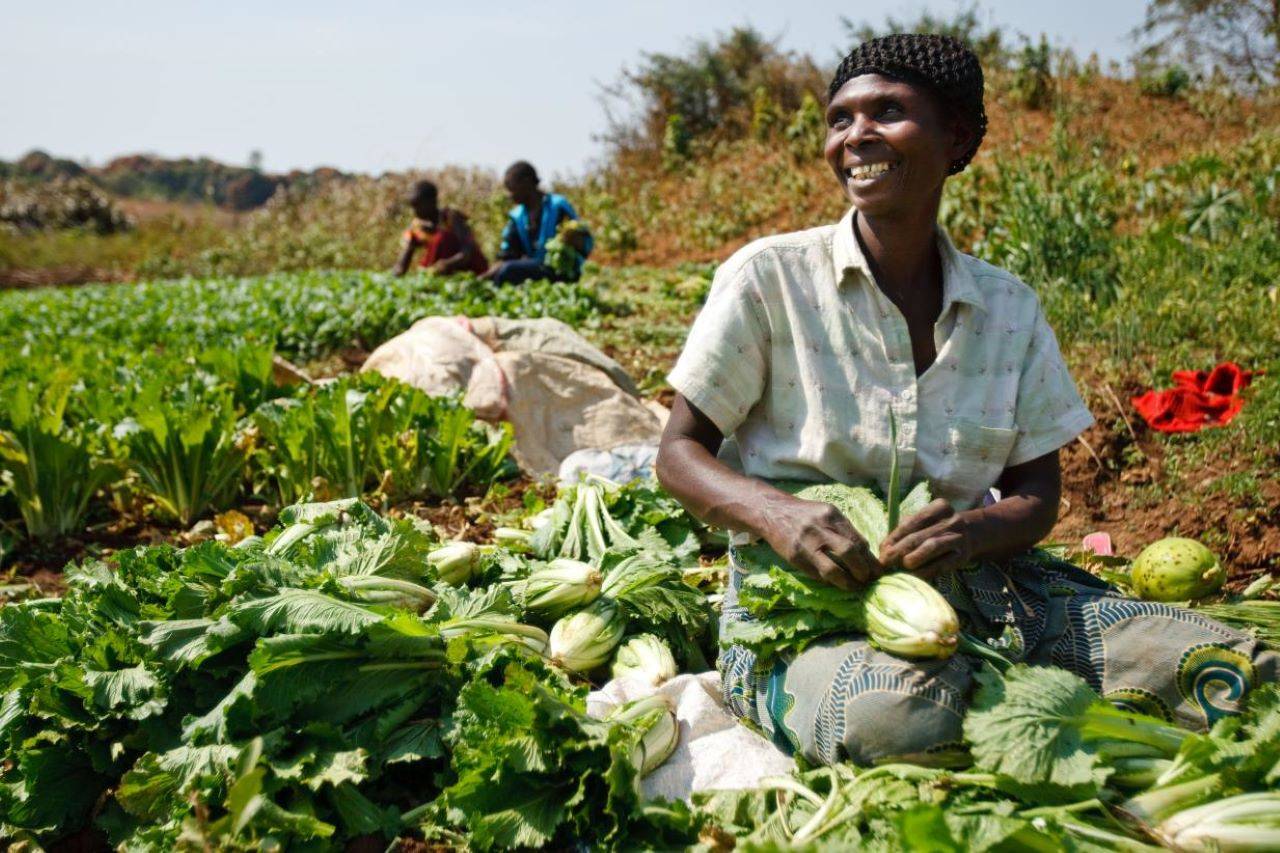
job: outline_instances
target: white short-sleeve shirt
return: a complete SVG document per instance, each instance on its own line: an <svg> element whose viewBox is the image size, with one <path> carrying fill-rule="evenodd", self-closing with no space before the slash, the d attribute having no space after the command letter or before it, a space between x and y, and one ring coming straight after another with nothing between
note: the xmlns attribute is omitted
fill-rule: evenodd
<svg viewBox="0 0 1280 853"><path fill-rule="evenodd" d="M917 379L907 324L900 311L877 286L853 231L853 209L838 224L759 239L738 251L718 269L708 298L668 379L673 387L714 422L727 439L720 458L745 474L764 478L887 484L890 466L890 410L896 421L900 470L914 483L927 478L934 492L961 510L976 505L1006 467L1030 461L1070 442L1094 421L1076 389L1034 291L1008 272L957 251L942 229L937 232L943 270L943 308L933 331L937 360Z"/></svg>

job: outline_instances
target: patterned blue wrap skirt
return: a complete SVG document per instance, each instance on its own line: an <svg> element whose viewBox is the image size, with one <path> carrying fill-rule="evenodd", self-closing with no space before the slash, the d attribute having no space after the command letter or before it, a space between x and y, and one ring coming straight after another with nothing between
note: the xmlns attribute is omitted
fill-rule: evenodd
<svg viewBox="0 0 1280 853"><path fill-rule="evenodd" d="M1038 550L999 564L985 563L940 578L936 586L958 612L963 629L987 639L1014 661L1058 666L1077 674L1111 702L1200 731L1222 716L1239 712L1250 686L1280 679L1280 656L1246 634L1182 608L1126 598L1080 568ZM959 653L946 660L906 660L875 649L860 635L825 639L798 653L764 662L740 646L723 649L718 661L726 705L733 713L758 725L782 748L815 764L848 760L864 764L896 759L942 764L962 743L962 722L978 662ZM731 553L730 583L723 602L722 624L752 618L737 603L737 591L744 575Z"/></svg>

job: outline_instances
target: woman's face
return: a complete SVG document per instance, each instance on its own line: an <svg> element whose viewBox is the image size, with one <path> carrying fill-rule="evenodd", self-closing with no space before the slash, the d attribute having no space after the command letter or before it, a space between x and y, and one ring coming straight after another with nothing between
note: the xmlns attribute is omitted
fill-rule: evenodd
<svg viewBox="0 0 1280 853"><path fill-rule="evenodd" d="M827 130L824 154L850 201L864 214L875 216L907 211L922 205L935 203L952 162L966 154L971 137L963 124L948 116L928 90L874 73L853 77L838 90L826 110Z"/></svg>

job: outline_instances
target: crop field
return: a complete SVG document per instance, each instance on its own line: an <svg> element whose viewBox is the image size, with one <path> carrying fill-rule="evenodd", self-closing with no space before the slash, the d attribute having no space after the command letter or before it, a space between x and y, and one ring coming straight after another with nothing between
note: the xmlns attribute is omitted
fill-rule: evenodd
<svg viewBox="0 0 1280 853"><path fill-rule="evenodd" d="M389 275L414 175L309 177L251 212L101 195L86 184L19 189L33 221L75 195L99 224L0 230L0 840L22 850L732 850L1200 850L1280 847L1280 685L1255 688L1242 712L1193 734L1138 700L1115 706L1066 669L1025 665L1001 638L975 636L933 586L901 574L850 594L799 577L765 544L741 551L754 572L739 601L755 621L717 627L728 574L727 536L695 519L651 478L620 485L590 476L571 486L523 475L512 458L513 427L360 368L374 349L425 316L557 317L621 364L648 400L671 403L667 379L722 260L752 237L834 221L845 203L815 153L824 133L810 65L764 52L770 84L741 90L725 136L687 131L661 111L600 170L564 185L599 245L579 282L498 287L466 276ZM1057 526L1028 560L1075 562L1129 594L1150 595L1137 554L1163 536L1197 539L1217 562L1179 602L1280 646L1280 106L1273 94L1238 100L1208 85L1178 95L1067 62L1052 75L1030 47L987 78L992 132L974 165L947 183L940 218L960 249L1011 271L1035 289L1096 425L1062 450L1063 492ZM970 655L979 674L960 742L874 767L805 765L746 790L698 792L689 802L648 798L645 787L688 733L662 695L625 703L602 719L588 714L588 693L621 676L652 687L714 668L721 644L738 643L767 658L796 652L853 627L902 658ZM1229 425L1175 435L1149 429L1130 400L1182 370L1207 370L1228 360L1256 373ZM872 544L929 497L927 482L887 495L844 485L817 486ZM448 168L432 174L447 201L466 210L491 253L508 203L492 173ZM1183 691L1231 692L1212 670ZM1092 554L1081 540L1107 532L1116 554ZM875 614L911 609L903 622Z"/></svg>

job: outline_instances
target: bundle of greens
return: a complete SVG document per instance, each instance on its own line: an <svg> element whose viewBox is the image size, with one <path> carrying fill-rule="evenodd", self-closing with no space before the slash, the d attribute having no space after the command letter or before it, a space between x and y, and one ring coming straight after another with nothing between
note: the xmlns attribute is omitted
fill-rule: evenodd
<svg viewBox="0 0 1280 853"><path fill-rule="evenodd" d="M1196 735L1148 717L1112 707L1077 677L1057 668L1018 665L1002 673L986 668L963 726L972 766L962 770L893 763L867 769L838 765L767 780L755 790L695 794L695 804L712 826L703 830L704 837L728 835L751 848L799 848L967 851L972 850L1151 850L1150 842L1180 850L1274 849L1279 841L1280 686L1268 685L1255 689L1242 716L1219 721L1208 734ZM1158 780L1137 782L1125 763L1136 756L1157 757L1164 769ZM1134 786L1148 789L1131 796Z"/></svg>
<svg viewBox="0 0 1280 853"><path fill-rule="evenodd" d="M558 618L575 609L588 605L599 596L603 579L599 570L587 563L563 558L558 558L550 561L546 566L532 571L522 579L507 582L520 606L529 611L552 618Z"/></svg>
<svg viewBox="0 0 1280 853"><path fill-rule="evenodd" d="M71 390L69 378L65 376L38 391L22 380L0 387L5 403L0 409L0 497L11 496L27 536L34 539L47 539L79 532L94 493L117 478L120 472L106 457L105 450L90 428L72 426L66 418L66 407Z"/></svg>
<svg viewBox="0 0 1280 853"><path fill-rule="evenodd" d="M620 647L613 663L612 674L614 678L627 677L657 687L677 675L678 669L669 645L661 639L650 634L641 634L632 638Z"/></svg>
<svg viewBox="0 0 1280 853"><path fill-rule="evenodd" d="M1223 838L1256 849L1268 849L1280 845L1280 794L1275 793L1280 786L1280 685L1269 684L1254 689L1244 714L1220 718L1206 734L1188 734L1178 751L1149 788L1121 803L1120 810L1159 840L1192 850L1209 846L1205 840L1215 835L1207 830L1215 826ZM1270 813L1270 820L1260 820L1255 805ZM1200 834L1198 843L1190 843L1191 830Z"/></svg>
<svg viewBox="0 0 1280 853"><path fill-rule="evenodd" d="M527 623L503 586L482 591L450 586L429 559L442 550L427 528L408 520L388 521L354 500L289 507L271 536L234 549L213 541L182 551L162 546L119 554L114 567L92 562L71 574L65 598L12 603L0 609L0 741L9 760L0 769L0 836L52 841L93 823L115 844L138 850L172 849L180 843L237 850L271 844L327 846L368 834L392 838L404 829L401 816L423 806L437 816L438 833L475 832L477 847L493 844L465 804L477 752L465 749L470 725L541 740L546 750L540 771L555 791L598 790L601 796L558 800L566 831L592 833L595 808L615 808L619 827L648 825L635 794L634 777L653 754L641 725L589 721L578 689L545 662L547 634ZM489 693L503 678L526 679L503 696L530 697L529 678L551 697L538 732L509 727ZM506 800L501 811L547 828L543 806ZM496 779L474 795L483 799L502 793ZM569 725L582 733L577 741L556 736ZM603 839L620 831L599 827ZM492 750L482 760L504 760Z"/></svg>
<svg viewBox="0 0 1280 853"><path fill-rule="evenodd" d="M538 608L544 613L563 613L551 628L551 658L572 672L587 674L606 666L626 637L645 633L663 640L685 666L699 672L709 668L702 643L710 638L711 610L703 593L685 583L682 571L673 563L653 552L641 551L625 555L608 552L600 564L599 581L594 580L597 573L588 567L585 584L579 576L582 570L571 571L558 585L547 584L554 572L547 570L537 571L513 585L524 596L530 588L540 590L539 601L581 598L585 589L590 600L580 610L566 607ZM557 568L555 577L566 574Z"/></svg>
<svg viewBox="0 0 1280 853"><path fill-rule="evenodd" d="M560 279L576 279L582 258L574 243L589 233L586 226L578 220L568 219L561 223L555 235L546 243L544 262Z"/></svg>
<svg viewBox="0 0 1280 853"><path fill-rule="evenodd" d="M602 849L679 849L694 843L702 820L682 804L643 803L636 782L671 745L674 729L669 710L639 704L606 721L591 720L583 711L585 688L573 686L557 671L504 650L476 665L474 678L462 689L445 744L451 753L450 780L436 801L405 815L405 825L419 827L428 840L482 850L524 848L569 849L588 840Z"/></svg>
<svg viewBox="0 0 1280 853"><path fill-rule="evenodd" d="M963 726L976 766L995 775L1001 788L1034 803L1058 803L1097 797L1115 774L1127 765L1116 762L1123 757L1174 758L1189 733L1158 719L1114 707L1099 697L1082 679L1062 669L1017 665L1000 674L990 667L978 675L979 686ZM1118 779L1128 788L1131 780Z"/></svg>
<svg viewBox="0 0 1280 853"><path fill-rule="evenodd" d="M703 837L728 837L748 849L820 849L925 850L964 853L990 850L1037 851L1085 849L1134 850L1147 849L1110 820L1103 804L1097 800L1056 807L1030 808L997 788L990 773L947 771L906 764L890 764L863 770L850 765L836 765L764 780L758 789L697 793L694 803L713 826L703 831Z"/></svg>
<svg viewBox="0 0 1280 853"><path fill-rule="evenodd" d="M1209 617L1249 632L1261 641L1274 649L1280 649L1280 600L1261 599L1232 600L1198 605L1196 610Z"/></svg>
<svg viewBox="0 0 1280 853"><path fill-rule="evenodd" d="M559 557L597 563L607 552L645 550L668 554L674 558L685 559L697 554L700 548L699 534L705 529L652 480L639 479L623 486L596 475L587 475L579 483L562 489L545 522L538 527L528 543L532 552L543 559Z"/></svg>
<svg viewBox="0 0 1280 853"><path fill-rule="evenodd" d="M907 573L889 574L856 591L845 591L796 573L768 544L760 543L738 549L738 562L749 574L739 590L739 603L753 618L731 623L721 637L721 645L741 645L766 658L784 651L800 651L818 639L835 634L864 633L876 647L905 657L944 658L953 654L959 643L959 621L951 605L927 583ZM799 498L830 503L843 513L875 552L890 529L888 507L868 488L836 484L803 485L785 483L780 486ZM927 485L921 482L902 501L902 513L913 514L930 501Z"/></svg>

